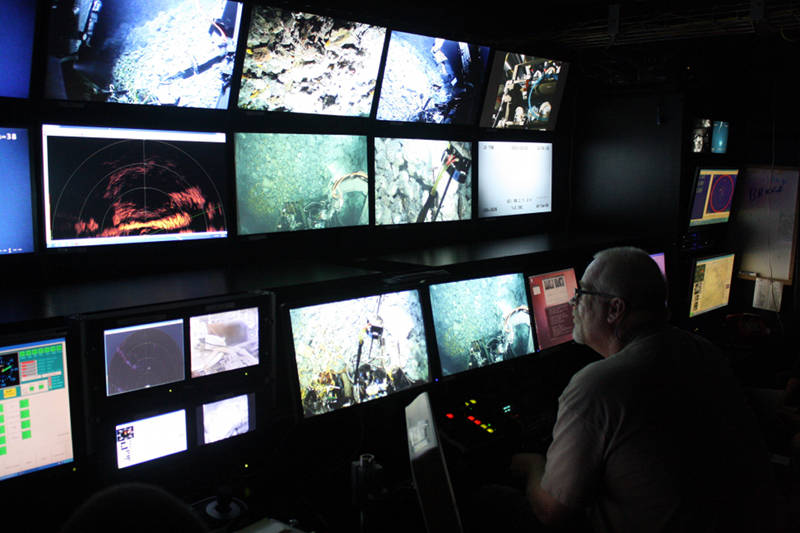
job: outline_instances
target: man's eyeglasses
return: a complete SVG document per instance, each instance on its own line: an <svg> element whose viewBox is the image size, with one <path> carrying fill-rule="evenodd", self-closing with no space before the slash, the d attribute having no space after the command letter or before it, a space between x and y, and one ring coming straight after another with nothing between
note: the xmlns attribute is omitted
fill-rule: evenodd
<svg viewBox="0 0 800 533"><path fill-rule="evenodd" d="M608 293L593 291L586 290L580 287L576 287L574 293L573 300L577 303L581 295L592 295L605 297L610 298L615 298L618 296Z"/></svg>

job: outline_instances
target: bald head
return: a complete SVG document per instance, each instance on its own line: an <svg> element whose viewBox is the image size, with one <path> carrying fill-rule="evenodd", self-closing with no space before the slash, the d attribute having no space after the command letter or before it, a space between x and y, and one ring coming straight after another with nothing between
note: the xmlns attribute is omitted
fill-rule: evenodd
<svg viewBox="0 0 800 533"><path fill-rule="evenodd" d="M662 314L666 317L666 282L656 262L643 250L633 247L618 247L604 250L594 255L594 261L590 264L592 283L596 290L616 295L625 300L629 312L635 313L641 311Z"/></svg>

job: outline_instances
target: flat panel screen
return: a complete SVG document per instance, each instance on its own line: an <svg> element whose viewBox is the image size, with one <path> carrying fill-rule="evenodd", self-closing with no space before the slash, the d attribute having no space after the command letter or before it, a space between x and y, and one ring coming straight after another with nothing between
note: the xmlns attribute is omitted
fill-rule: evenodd
<svg viewBox="0 0 800 533"><path fill-rule="evenodd" d="M0 211L0 255L33 252L35 247L33 226L31 176L28 130L23 128L8 128L0 127L0 159L3 165L3 172L0 179L5 203Z"/></svg>
<svg viewBox="0 0 800 533"><path fill-rule="evenodd" d="M735 258L734 253L705 259L699 259L695 262L690 307L690 318L725 306L729 303L730 290Z"/></svg>
<svg viewBox="0 0 800 533"><path fill-rule="evenodd" d="M448 375L493 364L534 352L534 342L523 274L509 274L430 285L430 297L435 333L443 375Z"/></svg>
<svg viewBox="0 0 800 533"><path fill-rule="evenodd" d="M662 252L658 253L650 254L650 257L655 261L659 268L662 274L666 278L666 265L665 254Z"/></svg>
<svg viewBox="0 0 800 533"><path fill-rule="evenodd" d="M237 210L239 234L245 235L364 225L369 223L367 159L367 140L365 136L293 134L235 133L235 144Z"/></svg>
<svg viewBox="0 0 800 533"><path fill-rule="evenodd" d="M240 2L220 0L84 0L72 2L56 2L50 12L50 28L45 88L45 98L72 101L94 101L159 106L174 106L213 109L227 109L239 32L242 7Z"/></svg>
<svg viewBox="0 0 800 533"><path fill-rule="evenodd" d="M190 338L191 378L210 375L259 364L259 315L257 307L249 308L191 317L189 321Z"/></svg>
<svg viewBox="0 0 800 533"><path fill-rule="evenodd" d="M204 404L198 411L198 418L201 422L198 426L198 430L202 430L202 438L198 441L202 444L209 444L247 433L255 430L255 399L254 394L246 394Z"/></svg>
<svg viewBox="0 0 800 533"><path fill-rule="evenodd" d="M74 461L70 409L66 343L64 337L0 347L0 480L6 479Z"/></svg>
<svg viewBox="0 0 800 533"><path fill-rule="evenodd" d="M553 130L556 123L565 84L568 66L566 62L522 54L496 50L480 124L481 127L534 130Z"/></svg>
<svg viewBox="0 0 800 533"><path fill-rule="evenodd" d="M50 125L43 125L43 170L47 248L187 240L227 237L225 209L226 187L225 133L188 132Z"/></svg>
<svg viewBox="0 0 800 533"><path fill-rule="evenodd" d="M478 173L478 216L482 218L510 215L541 213L552 211L552 143L480 141L478 151L479 164Z"/></svg>
<svg viewBox="0 0 800 533"><path fill-rule="evenodd" d="M372 108L378 71L386 34L385 28L305 13L288 11L274 7L255 5L252 11L238 105L244 109L352 116L369 116Z"/></svg>
<svg viewBox="0 0 800 533"><path fill-rule="evenodd" d="M727 152L729 125L728 121L714 121L712 129L711 146L711 153L723 154Z"/></svg>
<svg viewBox="0 0 800 533"><path fill-rule="evenodd" d="M104 345L107 395L111 396L184 380L184 357L183 319L171 320L106 330L104 334Z"/></svg>
<svg viewBox="0 0 800 533"><path fill-rule="evenodd" d="M377 120L450 124L468 124L474 121L480 105L479 100L489 56L489 47L408 33L393 31L391 35L377 112Z"/></svg>
<svg viewBox="0 0 800 533"><path fill-rule="evenodd" d="M0 0L0 11L3 15L4 29L0 34L0 93L0 97L28 98L29 94L37 2L17 0Z"/></svg>
<svg viewBox="0 0 800 533"><path fill-rule="evenodd" d="M116 441L117 465L119 469L125 468L184 451L187 449L187 426L185 409L171 412L116 425Z"/></svg>
<svg viewBox="0 0 800 533"><path fill-rule="evenodd" d="M428 355L422 311L418 291L413 290L370 296L291 309L290 316L297 371L304 415L308 417L371 400L429 381Z"/></svg>
<svg viewBox="0 0 800 533"><path fill-rule="evenodd" d="M472 210L472 189L471 182L472 156L471 143L467 142L436 140L375 138L375 201L376 225L463 220L470 219Z"/></svg>
<svg viewBox="0 0 800 533"><path fill-rule="evenodd" d="M695 183L695 188L693 192L690 216L690 227L728 222L730 215L739 169L699 169Z"/></svg>
<svg viewBox="0 0 800 533"><path fill-rule="evenodd" d="M545 274L535 275L528 278L534 315L534 321L539 349L544 349L567 342L572 340L573 321L572 308L570 301L578 285L574 269L570 268Z"/></svg>

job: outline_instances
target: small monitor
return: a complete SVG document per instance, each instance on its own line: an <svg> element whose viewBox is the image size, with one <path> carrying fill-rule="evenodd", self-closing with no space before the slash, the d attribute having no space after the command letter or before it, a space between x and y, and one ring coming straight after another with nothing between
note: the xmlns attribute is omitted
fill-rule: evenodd
<svg viewBox="0 0 800 533"><path fill-rule="evenodd" d="M223 238L227 236L225 205L227 196L226 181L225 133L218 133L108 128L44 124L42 129L45 234L47 248Z"/></svg>
<svg viewBox="0 0 800 533"><path fill-rule="evenodd" d="M701 259L697 259L694 264L689 317L693 317L728 305L729 301L731 283L734 266L735 254L727 254Z"/></svg>
<svg viewBox="0 0 800 533"><path fill-rule="evenodd" d="M496 51L492 68L480 123L480 127L507 129L540 130L552 131L555 127L562 99L568 67L567 62L511 52Z"/></svg>
<svg viewBox="0 0 800 533"><path fill-rule="evenodd" d="M117 464L119 469L125 468L177 453L187 451L187 430L186 411L183 409L115 425Z"/></svg>
<svg viewBox="0 0 800 533"><path fill-rule="evenodd" d="M184 363L184 339L183 334L184 322L182 318L160 322L142 324L120 328L105 330L104 335L105 368L106 378L106 395L111 396L180 381L185 378Z"/></svg>
<svg viewBox="0 0 800 533"><path fill-rule="evenodd" d="M260 364L259 363L259 312L258 307L247 308L195 316L189 318L191 377L196 378Z"/></svg>
<svg viewBox="0 0 800 533"><path fill-rule="evenodd" d="M478 145L478 215L482 218L552 212L552 143L533 142L481 141Z"/></svg>
<svg viewBox="0 0 800 533"><path fill-rule="evenodd" d="M474 121L480 105L480 96L489 56L489 47L402 32L394 30L391 34L377 112L377 120L466 125Z"/></svg>
<svg viewBox="0 0 800 533"><path fill-rule="evenodd" d="M711 152L718 154L725 154L727 151L728 140L729 124L727 121L714 121L712 126L711 147Z"/></svg>
<svg viewBox="0 0 800 533"><path fill-rule="evenodd" d="M572 340L573 319L572 308L570 301L578 285L574 268L570 268L549 273L530 276L528 280L534 314L534 321L539 349L543 350Z"/></svg>
<svg viewBox="0 0 800 533"><path fill-rule="evenodd" d="M220 441L250 432L255 430L256 419L255 414L255 393L249 393L204 404L197 409L198 444L208 444Z"/></svg>
<svg viewBox="0 0 800 533"><path fill-rule="evenodd" d="M379 398L429 381L428 352L420 299L417 289L375 295L290 309L290 320L297 373L304 416L309 417Z"/></svg>
<svg viewBox="0 0 800 533"><path fill-rule="evenodd" d="M0 127L0 159L3 165L3 174L1 180L4 204L0 212L0 255L10 254L29 253L34 251L33 206L31 182L31 171L28 132L25 128Z"/></svg>
<svg viewBox="0 0 800 533"><path fill-rule="evenodd" d="M0 11L3 15L4 28L0 35L0 91L0 97L29 98L37 4L35 1L8 0L0 0Z"/></svg>
<svg viewBox="0 0 800 533"><path fill-rule="evenodd" d="M440 140L375 138L375 218L378 225L467 220L472 218L472 146L470 142Z"/></svg>
<svg viewBox="0 0 800 533"><path fill-rule="evenodd" d="M367 117L371 112L380 62L386 34L385 28L306 13L289 11L270 6L254 5L252 11L238 104L241 109Z"/></svg>
<svg viewBox="0 0 800 533"><path fill-rule="evenodd" d="M235 133L236 184L238 225L239 235L247 235L365 225L369 224L367 136L304 134Z"/></svg>
<svg viewBox="0 0 800 533"><path fill-rule="evenodd" d="M707 153L710 151L711 141L711 135L712 123L711 119L705 118L700 119L694 119L693 126L691 133L691 151L694 153Z"/></svg>
<svg viewBox="0 0 800 533"><path fill-rule="evenodd" d="M6 479L72 462L74 457L70 407L66 341L62 337L18 344L0 346L0 480Z"/></svg>
<svg viewBox="0 0 800 533"><path fill-rule="evenodd" d="M133 3L127 0L97 0L77 2L51 2L47 64L45 80L45 97L51 99L84 102L93 101L154 106L172 106L211 109L227 109L239 33L242 8L242 2L219 0L164 0L142 3Z"/></svg>
<svg viewBox="0 0 800 533"><path fill-rule="evenodd" d="M510 274L435 284L430 286L430 298L435 334L443 375L446 376L508 360L534 352L534 342L524 278L521 273Z"/></svg>
<svg viewBox="0 0 800 533"><path fill-rule="evenodd" d="M693 227L714 224L727 223L730 217L736 183L739 171L738 169L712 169L700 168L697 173L692 197L689 226Z"/></svg>
<svg viewBox="0 0 800 533"><path fill-rule="evenodd" d="M664 251L659 253L654 253L649 256L655 261L659 268L662 274L666 278L667 277L666 272L666 264L665 255Z"/></svg>

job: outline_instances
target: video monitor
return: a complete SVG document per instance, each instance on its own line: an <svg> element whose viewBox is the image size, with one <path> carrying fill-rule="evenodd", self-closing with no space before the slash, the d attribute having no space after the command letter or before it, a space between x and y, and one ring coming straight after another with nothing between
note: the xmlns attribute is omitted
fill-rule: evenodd
<svg viewBox="0 0 800 533"><path fill-rule="evenodd" d="M252 13L243 68L238 105L242 109L365 117L370 115L386 32L385 28L312 14L290 11L268 6L254 5Z"/></svg>
<svg viewBox="0 0 800 533"><path fill-rule="evenodd" d="M0 212L0 255L34 252L35 247L33 221L33 206L31 182L31 171L28 132L25 128L0 127L0 156L4 169L0 182L5 200L3 208Z"/></svg>
<svg viewBox="0 0 800 533"><path fill-rule="evenodd" d="M472 147L470 142L416 139L375 138L375 218L378 225L467 220L472 218Z"/></svg>
<svg viewBox="0 0 800 533"><path fill-rule="evenodd" d="M3 15L4 28L0 35L0 91L0 97L28 98L30 91L31 68L32 64L37 2L33 1L9 0L0 0L0 11Z"/></svg>
<svg viewBox="0 0 800 533"><path fill-rule="evenodd" d="M209 444L247 433L255 430L256 419L255 414L255 394L250 393L204 404L197 409L197 417L198 443L203 444Z"/></svg>
<svg viewBox="0 0 800 533"><path fill-rule="evenodd" d="M524 279L521 273L502 275L435 284L430 286L430 298L435 334L443 376L483 367L535 352L534 341Z"/></svg>
<svg viewBox="0 0 800 533"><path fill-rule="evenodd" d="M257 307L253 307L190 317L189 324L191 373L192 378L215 374L259 364L259 311Z"/></svg>
<svg viewBox="0 0 800 533"><path fill-rule="evenodd" d="M62 338L53 338L0 346L0 480L14 477L72 462L74 458L70 407L66 341Z"/></svg>
<svg viewBox="0 0 800 533"><path fill-rule="evenodd" d="M695 260L689 316L693 317L728 305L735 257L733 253L708 258Z"/></svg>
<svg viewBox="0 0 800 533"><path fill-rule="evenodd" d="M739 171L738 169L701 169L697 171L691 204L689 227L693 227L728 222L731 212L731 208L734 196L735 187Z"/></svg>
<svg viewBox="0 0 800 533"><path fill-rule="evenodd" d="M76 1L51 2L47 66L45 78L45 98L81 102L93 101L158 106L172 106L211 109L227 109L239 33L242 4L236 1L214 0L153 0L146 2L132 2L128 0Z"/></svg>
<svg viewBox="0 0 800 533"><path fill-rule="evenodd" d="M711 119L705 118L701 119L694 119L693 126L691 133L691 151L694 153L705 153L709 152L711 143L711 133L712 123Z"/></svg>
<svg viewBox="0 0 800 533"><path fill-rule="evenodd" d="M481 127L506 129L545 130L552 131L555 127L565 85L568 63L561 61L505 51L496 51L489 79L488 87L480 123Z"/></svg>
<svg viewBox="0 0 800 533"><path fill-rule="evenodd" d="M650 254L650 257L655 261L659 268L662 274L666 278L666 266L665 253L661 252L659 253Z"/></svg>
<svg viewBox="0 0 800 533"><path fill-rule="evenodd" d="M185 378L184 363L184 355L183 318L159 322L150 323L105 330L104 335L105 372L106 376L106 395L111 396L180 381Z"/></svg>
<svg viewBox="0 0 800 533"><path fill-rule="evenodd" d="M714 121L712 126L711 147L711 153L722 154L727 152L729 125L728 121Z"/></svg>
<svg viewBox="0 0 800 533"><path fill-rule="evenodd" d="M421 304L418 291L410 290L375 295L290 309L290 320L303 413L306 418L382 397L429 381L428 353Z"/></svg>
<svg viewBox="0 0 800 533"><path fill-rule="evenodd" d="M534 314L534 322L539 349L543 350L572 340L573 321L572 308L570 301L578 286L575 272L573 268L570 268L549 273L530 276L528 280Z"/></svg>
<svg viewBox="0 0 800 533"><path fill-rule="evenodd" d="M552 143L496 141L481 141L478 145L478 212L480 218L552 212Z"/></svg>
<svg viewBox="0 0 800 533"><path fill-rule="evenodd" d="M238 229L240 235L245 235L365 225L369 224L367 145L366 136L301 134L235 133L236 184Z"/></svg>
<svg viewBox="0 0 800 533"><path fill-rule="evenodd" d="M45 234L47 248L190 240L227 237L225 206L227 194L226 183L225 133L218 133L109 128L44 124L42 128L44 209L46 223Z"/></svg>
<svg viewBox="0 0 800 533"><path fill-rule="evenodd" d="M187 450L187 432L186 411L182 409L166 413L119 424L115 426L116 440L117 468L121 469L150 461Z"/></svg>
<svg viewBox="0 0 800 533"><path fill-rule="evenodd" d="M391 34L377 112L377 120L447 124L469 124L474 121L480 105L480 97L489 56L489 47L402 32L394 31Z"/></svg>

